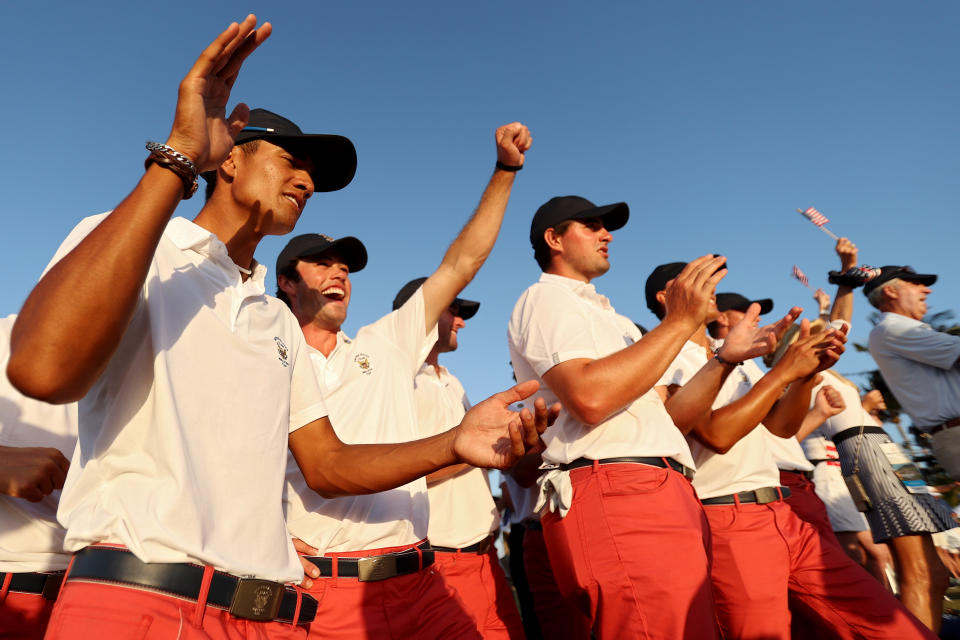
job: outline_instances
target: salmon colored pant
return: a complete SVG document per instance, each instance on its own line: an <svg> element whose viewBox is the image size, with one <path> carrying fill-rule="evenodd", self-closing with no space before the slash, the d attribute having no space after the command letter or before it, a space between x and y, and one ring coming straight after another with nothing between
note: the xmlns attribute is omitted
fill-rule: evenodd
<svg viewBox="0 0 960 640"><path fill-rule="evenodd" d="M7 585L0 585L0 640L40 640L44 636L53 607L53 602L38 594L12 592L7 589ZM13 574L8 574L5 582L9 582Z"/></svg>
<svg viewBox="0 0 960 640"><path fill-rule="evenodd" d="M550 560L561 593L590 619L597 639L708 640L719 637L710 580L709 531L703 509L689 481L677 471L638 464L597 464L592 466L570 470L573 495L571 508L564 518L550 511L541 516Z"/></svg>
<svg viewBox="0 0 960 640"><path fill-rule="evenodd" d="M495 548L491 548L487 553L436 552L434 566L449 587L455 591L485 640L521 640L525 638L522 621L511 590L497 556Z"/></svg>
<svg viewBox="0 0 960 640"><path fill-rule="evenodd" d="M559 590L552 570L542 529L528 527L525 532L523 543L523 555L525 574L534 603L534 607L542 637L546 639L581 640L589 640L591 624L589 617L576 607L566 602Z"/></svg>
<svg viewBox="0 0 960 640"><path fill-rule="evenodd" d="M831 630L832 637L847 639L904 640L919 638L934 640L935 636L911 614L869 574L845 554L839 545L825 541L812 525L799 518L783 500L767 504L709 505L704 507L712 532L712 575L718 613L724 637L745 640L789 640L791 618L787 600L804 616Z"/></svg>

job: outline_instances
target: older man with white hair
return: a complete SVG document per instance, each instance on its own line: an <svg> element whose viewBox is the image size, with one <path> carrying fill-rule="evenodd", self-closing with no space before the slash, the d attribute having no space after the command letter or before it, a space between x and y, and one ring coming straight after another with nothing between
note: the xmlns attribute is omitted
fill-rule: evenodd
<svg viewBox="0 0 960 640"><path fill-rule="evenodd" d="M917 273L909 266L884 266L879 274L865 285L864 292L871 304L881 312L880 320L871 332L869 338L870 351L891 391L918 429L931 435L933 454L951 477L960 481L960 429L956 429L960 424L960 337L937 331L923 321L927 308L926 299L937 279L937 275Z"/></svg>

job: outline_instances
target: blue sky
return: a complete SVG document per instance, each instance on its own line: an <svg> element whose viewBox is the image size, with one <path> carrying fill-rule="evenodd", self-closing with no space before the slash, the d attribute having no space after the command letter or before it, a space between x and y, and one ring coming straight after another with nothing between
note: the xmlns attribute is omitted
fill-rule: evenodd
<svg viewBox="0 0 960 640"><path fill-rule="evenodd" d="M504 328L515 299L539 274L527 238L532 211L553 195L579 194L598 203L628 201L632 219L611 244L612 271L595 282L620 312L651 328L656 323L643 301L643 281L655 265L715 252L729 256L731 272L720 288L776 300L775 313L795 304L812 306L811 293L788 275L796 262L819 287L836 263L830 239L794 211L814 205L832 220L828 227L855 240L865 264L907 264L941 276L929 301L933 311L957 308L960 279L954 266L957 202L959 5L951 2L727 2L467 3L185 2L2 3L0 13L7 28L0 44L5 90L0 112L6 136L0 167L6 212L0 243L0 314L15 312L63 237L84 216L108 210L127 194L141 173L146 139L165 140L172 119L177 84L204 46L231 21L251 11L274 24L274 36L246 63L232 98L290 116L307 131L347 134L358 148L358 176L345 191L313 197L296 231L360 236L370 252L369 266L355 276L348 333L386 313L397 289L409 279L431 272L477 202L495 161L493 129L519 119L533 131L534 144L516 184L500 239L487 264L463 295L483 302L480 311L461 333L461 350L444 358L476 401L511 384ZM853 340L866 341L868 308L858 293ZM866 355L848 354L837 368L847 374L873 368ZM271 237L262 243L257 258L271 267L285 240ZM184 203L177 213L192 218L201 204L199 197Z"/></svg>

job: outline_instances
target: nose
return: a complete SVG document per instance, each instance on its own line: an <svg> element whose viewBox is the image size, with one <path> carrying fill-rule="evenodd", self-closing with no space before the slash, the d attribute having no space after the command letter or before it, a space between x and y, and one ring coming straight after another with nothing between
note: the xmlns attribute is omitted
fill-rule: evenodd
<svg viewBox="0 0 960 640"><path fill-rule="evenodd" d="M305 200L310 198L314 192L314 183L308 171L302 170L297 172L298 173L294 181L295 188L304 192L304 198Z"/></svg>
<svg viewBox="0 0 960 640"><path fill-rule="evenodd" d="M454 316L454 320L453 324L454 328L459 329L465 327L465 321L459 316Z"/></svg>
<svg viewBox="0 0 960 640"><path fill-rule="evenodd" d="M604 227L601 231L600 239L603 241L608 243L612 241L613 237L611 233Z"/></svg>

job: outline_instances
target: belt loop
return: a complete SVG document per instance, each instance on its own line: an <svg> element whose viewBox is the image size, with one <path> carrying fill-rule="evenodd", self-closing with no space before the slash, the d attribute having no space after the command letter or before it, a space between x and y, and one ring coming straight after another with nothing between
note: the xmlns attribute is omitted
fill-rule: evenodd
<svg viewBox="0 0 960 640"><path fill-rule="evenodd" d="M600 464L599 460L593 460L592 465L592 469L593 473L598 473L600 469Z"/></svg>
<svg viewBox="0 0 960 640"><path fill-rule="evenodd" d="M0 587L0 605L4 602L6 598L12 581L13 573L7 572L4 576L2 584L2 587Z"/></svg>
<svg viewBox="0 0 960 640"><path fill-rule="evenodd" d="M669 461L667 457L661 457L661 461L662 460L664 464L664 468L669 471L673 469L673 468Z"/></svg>
<svg viewBox="0 0 960 640"><path fill-rule="evenodd" d="M784 501L784 497L780 486L777 486L776 489L780 501Z"/></svg>
<svg viewBox="0 0 960 640"><path fill-rule="evenodd" d="M734 492L733 497L736 509L739 510L740 504L739 494L735 493Z"/></svg>
<svg viewBox="0 0 960 640"><path fill-rule="evenodd" d="M418 558L418 571L423 569L423 562L422 551L419 545L415 547ZM457 549L457 553L460 554L460 549Z"/></svg>
<svg viewBox="0 0 960 640"><path fill-rule="evenodd" d="M331 559L331 577L335 578L339 577L338 556L333 556Z"/></svg>
<svg viewBox="0 0 960 640"><path fill-rule="evenodd" d="M291 626L296 627L299 622L299 618L301 610L302 598L303 589L298 585L293 585L293 588L296 595L296 603L294 612L292 617Z"/></svg>
<svg viewBox="0 0 960 640"><path fill-rule="evenodd" d="M197 628L202 628L204 615L206 608L206 604L214 572L213 565L203 565L203 575L198 596L196 601L194 614L192 624Z"/></svg>

